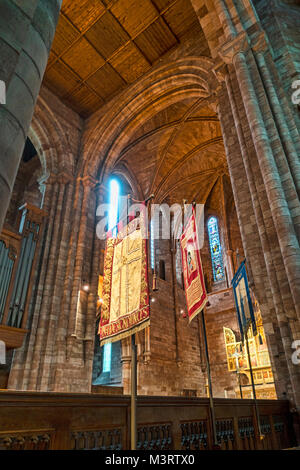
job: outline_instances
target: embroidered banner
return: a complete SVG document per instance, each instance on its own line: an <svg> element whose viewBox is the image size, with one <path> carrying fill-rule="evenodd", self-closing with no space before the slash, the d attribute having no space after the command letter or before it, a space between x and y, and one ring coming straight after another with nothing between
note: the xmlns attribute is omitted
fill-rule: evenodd
<svg viewBox="0 0 300 470"><path fill-rule="evenodd" d="M234 276L231 282L233 290L238 322L243 343L245 334L250 324L252 325L253 335L257 335L257 329L250 291L248 283L245 261L243 261Z"/></svg>
<svg viewBox="0 0 300 470"><path fill-rule="evenodd" d="M189 321L191 321L204 307L207 302L207 295L205 287L202 267L199 248L198 248L195 216L193 212L182 235L180 240L181 246L181 252L183 272L185 290Z"/></svg>
<svg viewBox="0 0 300 470"><path fill-rule="evenodd" d="M142 222L143 217L141 216L131 221L128 225L123 228L119 227L119 232L116 238L107 238L104 266L103 293L103 300L99 330L101 345L119 340L136 332L148 326L149 322L149 298L147 264L147 250L144 224Z"/></svg>

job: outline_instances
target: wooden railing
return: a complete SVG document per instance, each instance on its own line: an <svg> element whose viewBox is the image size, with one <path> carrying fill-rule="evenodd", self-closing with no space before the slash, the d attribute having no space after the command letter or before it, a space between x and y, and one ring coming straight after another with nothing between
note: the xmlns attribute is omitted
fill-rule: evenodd
<svg viewBox="0 0 300 470"><path fill-rule="evenodd" d="M45 213L37 207L26 204L20 209L21 216L20 221L19 233L15 233L14 231L4 228L0 234L0 340L4 341L7 349L17 348L21 346L25 335L27 331L26 327L28 315L28 309L33 283L34 272L37 259L37 248L40 241L42 229Z"/></svg>
<svg viewBox="0 0 300 470"><path fill-rule="evenodd" d="M113 450L130 449L130 398L126 396L106 396L94 394L76 394L0 391L0 449L78 449ZM138 401L137 417L138 427L138 437L137 448L141 450L208 450L213 448L212 425L210 417L209 402L208 398L159 397L139 396ZM253 400L215 399L217 439L221 449L280 449L295 446L295 441L288 401L259 400L259 407L261 418L261 425L264 436L263 441L257 438Z"/></svg>

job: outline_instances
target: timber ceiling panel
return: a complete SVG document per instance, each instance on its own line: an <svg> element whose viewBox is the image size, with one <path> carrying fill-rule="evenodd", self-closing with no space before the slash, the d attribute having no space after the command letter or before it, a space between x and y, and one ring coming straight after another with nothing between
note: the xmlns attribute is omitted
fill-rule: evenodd
<svg viewBox="0 0 300 470"><path fill-rule="evenodd" d="M109 12L106 12L95 24L86 34L86 37L100 54L107 59L116 51L129 40L130 36L126 32Z"/></svg>
<svg viewBox="0 0 300 470"><path fill-rule="evenodd" d="M62 11L63 14L82 32L86 31L90 25L94 23L96 19L100 17L100 15L104 13L105 9L105 5L99 0L63 0Z"/></svg>
<svg viewBox="0 0 300 470"><path fill-rule="evenodd" d="M44 79L45 85L82 116L87 117L125 87L139 78L151 68L152 64L182 40L185 33L192 28L200 28L198 20L189 0L63 0L59 21Z"/></svg>
<svg viewBox="0 0 300 470"><path fill-rule="evenodd" d="M111 59L111 64L114 68L127 83L131 83L145 73L150 67L149 63L142 54L133 43L129 43L121 50Z"/></svg>
<svg viewBox="0 0 300 470"><path fill-rule="evenodd" d="M98 70L98 68L105 64L104 60L90 44L85 38L81 38L71 49L69 49L67 53L62 56L62 60L82 78L85 78Z"/></svg>

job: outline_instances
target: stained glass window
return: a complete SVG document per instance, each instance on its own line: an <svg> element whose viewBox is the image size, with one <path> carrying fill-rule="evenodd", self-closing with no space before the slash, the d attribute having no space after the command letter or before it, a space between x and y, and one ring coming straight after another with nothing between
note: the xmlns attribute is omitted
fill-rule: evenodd
<svg viewBox="0 0 300 470"><path fill-rule="evenodd" d="M220 241L219 233L218 224L216 217L211 217L208 221L208 231L210 248L212 263L214 281L222 281L224 278L224 270L222 254L222 249Z"/></svg>

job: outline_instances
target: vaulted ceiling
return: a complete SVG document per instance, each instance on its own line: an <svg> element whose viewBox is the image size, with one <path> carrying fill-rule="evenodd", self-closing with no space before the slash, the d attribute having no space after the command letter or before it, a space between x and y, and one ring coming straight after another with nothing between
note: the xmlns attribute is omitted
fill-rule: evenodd
<svg viewBox="0 0 300 470"><path fill-rule="evenodd" d="M187 32L195 31L196 36L201 30L198 20L189 0L63 0L59 21L43 83L69 106L83 117L88 117L121 90L142 76L167 52L178 45Z"/></svg>
<svg viewBox="0 0 300 470"><path fill-rule="evenodd" d="M203 34L190 0L64 0L44 80L45 85L81 116L88 117L114 96L149 71L153 65L169 51L179 46L190 32L196 38ZM181 203L183 199L200 203L209 202L210 206L218 209L222 199L220 192L231 200L232 196L227 171L227 166L219 120L213 109L194 98L170 105L140 126L120 154L115 169L124 169L138 185L140 194L146 197L154 192L157 202Z"/></svg>
<svg viewBox="0 0 300 470"><path fill-rule="evenodd" d="M186 198L189 202L205 203L209 201L209 206L220 211L221 196L224 188L226 200L231 197L231 189L225 180L229 180L225 153L220 126L219 119L212 109L197 99L188 99L179 103L173 104L142 125L120 154L116 168L125 168L134 180L138 182L141 197L148 197L152 192L155 196L155 202L180 203Z"/></svg>

